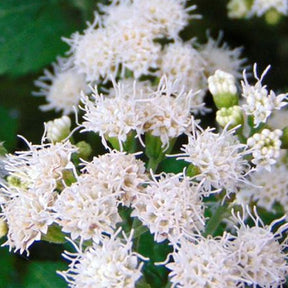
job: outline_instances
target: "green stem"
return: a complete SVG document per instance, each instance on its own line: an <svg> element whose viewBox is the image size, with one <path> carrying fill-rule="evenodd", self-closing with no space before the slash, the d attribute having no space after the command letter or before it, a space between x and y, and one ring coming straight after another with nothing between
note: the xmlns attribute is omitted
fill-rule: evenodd
<svg viewBox="0 0 288 288"><path fill-rule="evenodd" d="M147 165L147 169L149 172L151 168L154 173L156 172L159 165L162 159L159 162L159 159L151 158L149 158Z"/></svg>
<svg viewBox="0 0 288 288"><path fill-rule="evenodd" d="M204 233L204 236L208 236L209 235L213 236L215 232L219 226L225 215L227 211L228 210L226 205L221 206L221 204L217 209L215 213L209 220L206 226L206 229Z"/></svg>

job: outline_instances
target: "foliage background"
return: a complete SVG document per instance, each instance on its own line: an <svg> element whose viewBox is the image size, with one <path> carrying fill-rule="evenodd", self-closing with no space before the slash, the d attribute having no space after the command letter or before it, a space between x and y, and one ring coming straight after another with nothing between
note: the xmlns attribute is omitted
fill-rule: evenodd
<svg viewBox="0 0 288 288"><path fill-rule="evenodd" d="M4 141L5 148L10 152L23 148L21 143L17 138L17 134L24 135L30 142L39 143L43 130L43 122L59 116L52 112L41 113L38 106L45 103L44 98L33 97L31 93L35 88L33 83L42 73L44 68L49 66L55 60L57 55L63 55L68 50L68 46L61 40L62 36L68 37L75 31L82 31L86 26L85 22L93 20L93 13L97 3L106 1L84 0L0 0L0 7L0 141ZM267 65L272 64L272 69L265 81L271 89L288 91L288 75L287 71L288 63L288 20L284 16L276 26L268 25L263 18L256 18L248 20L232 20L227 17L226 5L229 0L194 0L187 3L197 5L197 13L203 16L202 20L193 20L189 26L183 31L182 36L185 40L196 36L200 42L204 43L207 38L207 31L216 38L220 30L224 32L224 41L229 43L230 47L243 46L243 56L247 58L247 64L258 63L259 71L263 70ZM25 256L16 254L10 254L6 247L0 248L0 288L9 287L39 288L50 287L66 287L65 281L55 274L55 270L66 270L66 264L61 257L64 246L40 242L33 245L29 258ZM5 239L1 239L1 243L5 243Z"/></svg>

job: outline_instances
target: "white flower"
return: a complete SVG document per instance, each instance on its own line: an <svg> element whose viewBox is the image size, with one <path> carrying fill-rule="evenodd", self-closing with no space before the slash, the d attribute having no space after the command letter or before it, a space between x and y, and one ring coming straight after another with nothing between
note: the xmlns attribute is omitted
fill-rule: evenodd
<svg viewBox="0 0 288 288"><path fill-rule="evenodd" d="M169 38L177 38L180 31L187 25L189 20L193 17L188 13L196 8L196 5L186 8L185 8L187 0L156 0L152 1L140 0L135 0L133 4L137 13L136 15L140 18L143 17L146 21L154 26L156 36L165 36Z"/></svg>
<svg viewBox="0 0 288 288"><path fill-rule="evenodd" d="M30 143L26 142L31 150L18 152L14 155L8 154L5 163L5 169L9 174L7 183L3 187L0 192L2 214L8 225L8 238L6 244L10 246L10 249L20 250L20 254L27 250L33 242L41 239L41 235L47 233L49 225L53 223L55 219L55 215L52 208L57 197L56 188L64 182L63 173L74 168L70 159L72 153L78 150L68 142L63 143L51 144L33 145Z"/></svg>
<svg viewBox="0 0 288 288"><path fill-rule="evenodd" d="M103 233L113 233L117 223L121 221L117 208L116 194L107 189L99 180L94 178L93 175L81 175L77 177L77 182L74 183L69 187L64 188L55 203L54 207L57 217L56 221L62 228L62 232L70 233L73 240L79 237L84 240L93 239L93 241L99 243L103 237Z"/></svg>
<svg viewBox="0 0 288 288"><path fill-rule="evenodd" d="M16 251L20 250L21 255L25 251L29 254L28 250L34 241L39 241L42 234L46 234L49 226L54 222L55 218L52 208L57 196L57 192L52 192L48 193L40 189L28 189L26 190L8 187L7 190L2 188L1 194L10 195L11 198L1 205L2 211L1 215L7 223L8 227L7 240L4 244L9 246L9 250L14 249Z"/></svg>
<svg viewBox="0 0 288 288"><path fill-rule="evenodd" d="M274 9L280 13L286 15L287 15L288 11L288 4L287 0L254 0L251 9L250 13L249 11L249 16L256 15L259 17L266 13L269 10Z"/></svg>
<svg viewBox="0 0 288 288"><path fill-rule="evenodd" d="M223 237L214 239L201 237L191 242L184 238L182 238L178 246L174 248L174 252L172 254L174 261L165 265L170 271L169 276L172 283L172 287L207 288L206 287L220 288L227 287L231 288L235 287L240 277L234 276L235 266L235 262L230 252L227 248L227 244L229 240L229 235L225 234Z"/></svg>
<svg viewBox="0 0 288 288"><path fill-rule="evenodd" d="M216 189L226 189L227 196L228 194L235 191L238 185L242 182L247 182L245 177L249 172L249 166L248 161L243 157L248 153L246 145L240 143L236 136L232 136L236 129L229 130L225 129L220 133L212 133L213 129L209 128L205 130L198 130L194 129L192 134L188 134L188 144L184 145L181 149L183 153L178 155L178 159L182 159L194 165L199 171L197 177L199 180L203 180L203 184L208 193L212 191L212 187Z"/></svg>
<svg viewBox="0 0 288 288"><path fill-rule="evenodd" d="M199 105L203 104L204 100L206 84L206 79L203 72L205 64L205 62L197 49L193 48L193 42L184 43L180 40L178 40L173 43L166 45L163 51L159 61L159 67L158 76L165 75L169 80L173 82L177 81L178 86L179 90L184 88L187 92L192 89L196 91L200 89L204 89L193 97L192 103L195 105Z"/></svg>
<svg viewBox="0 0 288 288"><path fill-rule="evenodd" d="M48 104L39 107L44 111L55 109L55 111L62 111L64 115L73 112L73 107L77 107L80 100L81 92L87 90L86 82L83 74L79 73L73 69L64 69L63 66L64 66L63 62L60 58L58 63L53 65L54 70L54 74L47 70L44 70L44 75L40 77L36 82L35 80L35 85L40 88L40 92L34 92L33 95L38 96L45 96Z"/></svg>
<svg viewBox="0 0 288 288"><path fill-rule="evenodd" d="M110 138L117 138L121 148L124 141L125 142L129 133L136 132L137 135L143 134L141 126L142 126L142 112L138 106L136 96L137 94L136 85L133 90L133 94L128 95L125 91L125 85L114 83L114 88L115 94L110 96L99 95L96 86L92 96L94 101L91 101L87 96L83 96L82 99L84 106L85 115L83 117L85 121L81 125L84 129L81 131L92 131L99 134L102 139L102 142L105 147L109 147L106 141Z"/></svg>
<svg viewBox="0 0 288 288"><path fill-rule="evenodd" d="M90 288L94 287L105 288L109 287L114 288L124 287L127 288L134 288L137 281L142 275L141 270L143 263L139 263L139 257L140 255L132 251L132 232L128 239L124 234L124 241L117 237L119 233L119 230L109 238L107 237L97 246L94 242L93 246L87 247L83 252L81 246L79 247L72 242L77 251L73 253L65 251L63 256L71 262L68 270L60 273L65 279L70 287L77 288Z"/></svg>
<svg viewBox="0 0 288 288"><path fill-rule="evenodd" d="M252 199L257 202L257 205L263 207L269 211L273 211L273 205L277 202L281 204L285 210L287 210L288 204L288 168L284 164L280 165L273 165L270 172L265 169L260 169L250 174L251 183L254 185L248 185L242 188L244 191L248 190ZM242 191L241 188L240 195Z"/></svg>
<svg viewBox="0 0 288 288"><path fill-rule="evenodd" d="M216 70L214 74L208 78L208 83L209 91L210 91L212 95L222 94L227 93L232 94L236 94L237 92L237 88L235 82L235 78L232 74L224 72L225 71L220 70Z"/></svg>
<svg viewBox="0 0 288 288"><path fill-rule="evenodd" d="M247 115L253 115L254 126L258 127L260 123L266 123L267 119L270 115L274 109L280 110L281 108L285 106L288 102L283 102L283 100L287 99L287 94L279 94L277 97L272 89L269 93L267 89L266 90L266 85L262 86L262 81L269 69L271 67L269 66L265 69L260 78L258 77L257 72L257 66L255 63L254 68L254 76L257 80L256 85L252 86L248 83L244 69L243 75L244 81L241 82L242 86L242 95L246 100L247 104L243 104L243 109Z"/></svg>
<svg viewBox="0 0 288 288"><path fill-rule="evenodd" d="M46 130L47 139L52 142L59 142L63 140L69 135L71 126L71 121L69 117L64 115L60 118L55 119L46 123L44 123Z"/></svg>
<svg viewBox="0 0 288 288"><path fill-rule="evenodd" d="M98 81L102 79L106 80L111 75L115 77L117 73L119 64L119 59L117 59L116 54L117 47L112 39L115 37L115 30L101 27L95 30L95 27L98 23L97 15L93 24L92 24L85 30L82 36L78 32L73 34L71 39L64 39L71 47L70 51L71 57L71 63L79 73L84 74L87 82Z"/></svg>
<svg viewBox="0 0 288 288"><path fill-rule="evenodd" d="M125 69L132 71L135 78L138 78L142 75L150 74L150 68L157 68L157 64L161 49L161 45L153 41L154 36L148 28L138 23L136 19L131 21L122 23L117 29L116 37L112 41L117 48L117 60L121 62L122 66L122 77L124 78L125 73Z"/></svg>
<svg viewBox="0 0 288 288"><path fill-rule="evenodd" d="M142 185L147 182L148 178L145 173L145 163L140 160L137 160L133 154L127 154L113 150L109 153L93 158L92 162L86 164L82 171L83 173L87 173L97 181L107 188L111 193L115 193L119 197L118 201L123 204L127 206L137 198L139 193L143 190Z"/></svg>
<svg viewBox="0 0 288 288"><path fill-rule="evenodd" d="M46 190L48 194L57 188L57 185L61 183L63 179L63 171L73 169L73 165L71 161L71 157L72 153L76 152L77 148L68 141L61 143L53 143L37 145L33 145L23 138L28 146L30 150L26 151L19 151L14 154L16 155L8 154L5 163L5 168L9 173L9 175L18 179L22 187L33 189L41 189L44 193Z"/></svg>
<svg viewBox="0 0 288 288"><path fill-rule="evenodd" d="M117 1L113 1L108 5L104 5L100 3L99 2L98 6L103 14L101 21L102 22L104 27L116 27L120 25L124 22L134 19L136 24L137 17L136 19L135 14L135 4L134 6L131 0L119 0ZM141 21L139 18L137 19Z"/></svg>
<svg viewBox="0 0 288 288"><path fill-rule="evenodd" d="M179 136L188 130L194 121L193 117L191 115L191 110L201 108L204 103L199 107L194 105L193 101L195 94L192 90L185 92L184 89L179 90L177 86L177 82L170 82L164 75L161 79L157 89L144 104L142 108L144 111L143 128L145 132L149 132L154 136L160 137L162 143L162 147L168 148L170 140Z"/></svg>
<svg viewBox="0 0 288 288"><path fill-rule="evenodd" d="M255 216L254 217L248 209L248 213L252 219L255 226L251 227L245 224L241 216L238 214L234 217L240 225L237 229L237 235L234 240L230 242L230 249L234 256L234 260L238 268L238 274L242 279L243 286L246 284L253 287L259 287L274 288L281 287L286 281L285 277L287 276L288 266L286 261L288 256L284 250L286 247L285 240L281 245L277 240L281 238L284 231L287 230L287 223L279 227L279 223L284 220L285 217L273 221L269 226L264 224L254 209ZM276 224L279 228L275 233L271 232Z"/></svg>
<svg viewBox="0 0 288 288"><path fill-rule="evenodd" d="M275 164L280 155L281 142L280 138L283 133L280 129L278 129L271 131L267 129L263 129L260 133L255 133L252 137L248 138L247 143L252 149L253 158L252 162L258 167L256 168L263 167L269 171L271 170L271 166Z"/></svg>
<svg viewBox="0 0 288 288"><path fill-rule="evenodd" d="M198 232L203 230L205 222L204 219L204 205L201 198L200 187L199 185L190 181L190 179L182 175L165 174L161 174L159 178L152 175L153 181L148 182L148 185L135 202L133 206L136 209L132 212L132 216L137 217L142 221L144 225L148 226L156 241L160 242L166 239L172 240L175 242L187 233Z"/></svg>
<svg viewBox="0 0 288 288"><path fill-rule="evenodd" d="M208 38L208 42L205 44L200 46L200 52L202 56L206 63L205 70L207 77L214 74L217 69L221 70L231 74L236 78L240 78L241 74L240 71L246 59L240 58L241 56L242 49L241 47L230 49L226 42L221 44L223 36L220 32L218 39L215 40L210 37Z"/></svg>

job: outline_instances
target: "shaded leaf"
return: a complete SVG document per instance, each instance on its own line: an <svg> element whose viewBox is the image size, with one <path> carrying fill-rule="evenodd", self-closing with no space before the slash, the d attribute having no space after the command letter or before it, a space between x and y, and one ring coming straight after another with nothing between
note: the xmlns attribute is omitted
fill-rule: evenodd
<svg viewBox="0 0 288 288"><path fill-rule="evenodd" d="M30 263L26 274L24 279L24 283L23 288L62 288L67 287L67 283L65 281L60 275L56 274L56 270L63 270L67 269L65 263L59 262L35 262Z"/></svg>
<svg viewBox="0 0 288 288"><path fill-rule="evenodd" d="M1 31L0 42L0 75L5 73L15 75L23 74L32 71L36 71L55 60L55 56L62 53L69 48L61 39L62 36L69 36L72 32L76 30L75 23L75 11L70 9L65 9L65 1L47 0L37 1L39 0L27 0L23 1L15 0L8 0L4 1L0 1L0 27Z"/></svg>
<svg viewBox="0 0 288 288"><path fill-rule="evenodd" d="M15 113L4 108L0 106L0 142L4 142L4 147L8 150L12 150L14 147L16 143L16 137L18 124L17 113Z"/></svg>

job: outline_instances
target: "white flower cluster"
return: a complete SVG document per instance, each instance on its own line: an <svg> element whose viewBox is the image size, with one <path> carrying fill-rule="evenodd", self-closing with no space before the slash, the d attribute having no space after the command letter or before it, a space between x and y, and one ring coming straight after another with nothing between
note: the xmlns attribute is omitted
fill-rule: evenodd
<svg viewBox="0 0 288 288"><path fill-rule="evenodd" d="M287 123L280 127L272 121L287 103L288 94L276 94L261 83L269 67L258 77L255 64L254 69L255 85L250 85L244 69L241 94L244 99L239 99L237 82L245 60L240 58L241 48L231 49L222 40L221 33L216 41L209 36L206 44L200 44L194 39L184 42L180 36L182 30L194 16L189 13L196 8L185 0L112 0L108 6L100 5L94 21L82 34L77 32L65 40L71 47L67 59L59 59L52 73L46 70L36 83L41 91L35 94L46 96L48 103L42 110L54 109L64 113L62 117L46 123L41 146L28 143L29 150L9 154L3 162L4 178L0 190L0 227L4 232L7 224L7 245L14 250L28 253L33 242L44 238L53 241L53 229L71 242L76 252L64 252L64 257L71 262L67 271L60 272L70 287L80 288L101 287L149 287L150 268L158 259L157 250L166 249L166 261L158 264L170 269L169 280L173 287L254 287L274 288L282 286L288 273L287 256L287 238L280 239L288 224L279 225L285 216L266 226L254 209L254 215L243 203L250 207L255 204L273 213L276 204L287 205L287 155L280 164L281 148L288 146ZM272 7L283 13L287 2L255 0L250 8L260 16ZM151 250L154 258L145 266L141 260L149 260L139 254L146 243L146 236L152 241ZM205 116L210 111L205 105L208 87L218 112ZM68 140L77 130L81 132L74 139L88 131L87 142L81 141L73 145ZM226 217L240 202L244 215L232 213L234 227L229 226ZM68 115L76 105L83 120L79 124L77 114L74 128ZM97 144L101 141L106 151L90 146L90 135ZM209 117L214 115L221 128L210 128L215 124ZM243 220L245 215L253 220L249 227ZM244 8L238 0L240 12L245 16Z"/></svg>
<svg viewBox="0 0 288 288"><path fill-rule="evenodd" d="M68 270L58 273L63 276L69 285L69 287L78 288L88 288L95 287L104 288L108 287L115 288L121 287L134 288L137 281L142 275L141 270L143 263L139 262L140 255L132 251L132 233L128 239L124 234L125 237L122 241L120 238L116 238L120 231L116 231L110 238L106 237L98 245L94 243L93 246L88 247L84 250L73 242L72 243L76 249L76 253L72 253L67 251L64 252L64 257L71 262Z"/></svg>
<svg viewBox="0 0 288 288"><path fill-rule="evenodd" d="M57 192L57 188L63 185L63 176L66 172L74 168L71 159L71 155L78 150L68 142L43 145L33 145L27 142L30 150L17 152L17 155L8 155L5 161L5 169L9 172L8 183L0 190L1 196L1 204L2 210L1 214L7 222L9 228L8 233L8 238L6 243L11 249L20 250L20 254L27 250L33 242L41 239L41 235L47 233L48 226L54 222L55 218L53 211L53 206L58 196Z"/></svg>
<svg viewBox="0 0 288 288"><path fill-rule="evenodd" d="M253 115L254 126L257 127L262 123L266 123L267 119L271 114L273 110L279 110L283 107L287 105L288 103L287 101L282 101L288 99L288 94L279 94L277 97L272 89L269 93L267 89L266 90L266 85L262 86L262 81L270 67L269 65L262 74L260 78L258 77L257 72L257 67L255 63L254 68L254 76L257 80L256 84L252 87L248 82L245 73L243 73L244 81L242 81L242 95L246 100L247 103L243 105L243 109L247 115Z"/></svg>
<svg viewBox="0 0 288 288"><path fill-rule="evenodd" d="M114 90L110 95L106 96L98 93L97 88L94 91L93 98L91 101L88 96L83 95L82 100L84 105L83 109L85 113L82 131L92 131L100 134L104 147L108 147L107 140L116 139L119 143L121 150L128 136L134 133L139 138L145 133L149 132L154 136L158 136L161 140L163 147L168 147L170 140L179 136L183 133L188 131L193 121L191 114L191 110L204 110L203 104L199 106L194 101L196 94L192 91L186 92L182 90L177 90L177 83L170 82L166 77L162 77L156 90L151 90L147 87L142 89L137 89L138 85L134 82L133 89L128 81L114 85Z"/></svg>
<svg viewBox="0 0 288 288"><path fill-rule="evenodd" d="M93 159L92 162L86 163L82 170L82 174L76 178L77 181L70 186L63 189L54 205L54 209L56 213L56 222L61 226L63 231L71 234L73 240L79 237L84 240L93 239L94 242L99 243L103 237L103 233L107 233L111 234L115 230L116 226L121 220L117 207L122 203L128 206L135 199L142 189L142 184L146 181L147 177L145 173L144 163L137 159L132 155L114 151Z"/></svg>
<svg viewBox="0 0 288 288"><path fill-rule="evenodd" d="M271 166L275 164L280 156L281 141L280 138L282 136L283 132L279 129L272 131L268 129L263 129L261 133L255 133L252 137L248 138L247 143L252 149L253 158L252 162L258 167L263 167L268 170L271 171Z"/></svg>
<svg viewBox="0 0 288 288"><path fill-rule="evenodd" d="M245 176L249 171L250 167L248 161L243 157L250 153L247 149L247 145L240 143L236 136L234 136L235 129L229 130L225 129L220 133L214 133L212 129L209 128L205 130L200 130L196 129L190 134L188 134L188 144L183 145L181 149L183 153L178 155L178 159L182 159L196 167L197 171L196 176L203 184L207 193L220 192L224 187L228 196L230 192L235 192L240 183L246 182Z"/></svg>
<svg viewBox="0 0 288 288"><path fill-rule="evenodd" d="M72 35L70 39L64 39L70 46L67 59L59 58L58 63L54 64L54 74L45 69L44 74L35 83L41 90L34 95L45 96L49 104L41 106L43 110L51 110L62 111L64 115L73 112L80 100L81 91L88 92L90 83L97 84L119 77L124 78L129 74L136 79L146 75L160 77L165 74L170 82L177 82L178 90L185 89L185 91L199 91L193 102L201 107L207 88L207 78L218 69L231 73L238 78L240 74L240 70L245 60L241 58L241 48L230 49L226 43L221 44L222 40L221 34L217 41L209 37L207 43L200 45L195 39L185 42L179 37L179 33L189 22L193 18L200 18L190 13L197 7L188 5L187 0L163 0L151 1L139 0L135 1L129 0L121 1L113 1L109 6L99 5L100 13L96 13L94 22L81 34L77 32ZM169 39L168 44L160 44L162 39Z"/></svg>
<svg viewBox="0 0 288 288"><path fill-rule="evenodd" d="M235 236L228 233L216 238L207 238L201 237L190 240L183 238L178 246L175 246L172 255L174 261L165 265L171 271L169 275L173 284L172 287L214 287L218 288L225 287L247 287L246 285L253 287L281 287L286 280L285 276L287 272L287 256L284 251L286 244L280 244L277 240L287 228L287 224L283 224L275 233L272 232L273 226L284 220L283 218L273 222L268 226L263 224L257 213L255 218L248 210L248 212L256 226L250 227L245 224L239 215L233 217L241 225L237 227Z"/></svg>
<svg viewBox="0 0 288 288"><path fill-rule="evenodd" d="M154 234L154 239L158 242L168 239L176 243L182 236L188 233L199 232L203 230L205 222L204 217L204 204L202 201L201 186L190 181L190 179L182 175L169 175L162 174L157 180L155 175L153 177L153 181L150 181L143 191L134 205L135 210L133 211L132 216L137 217L146 225L149 227L150 232Z"/></svg>

